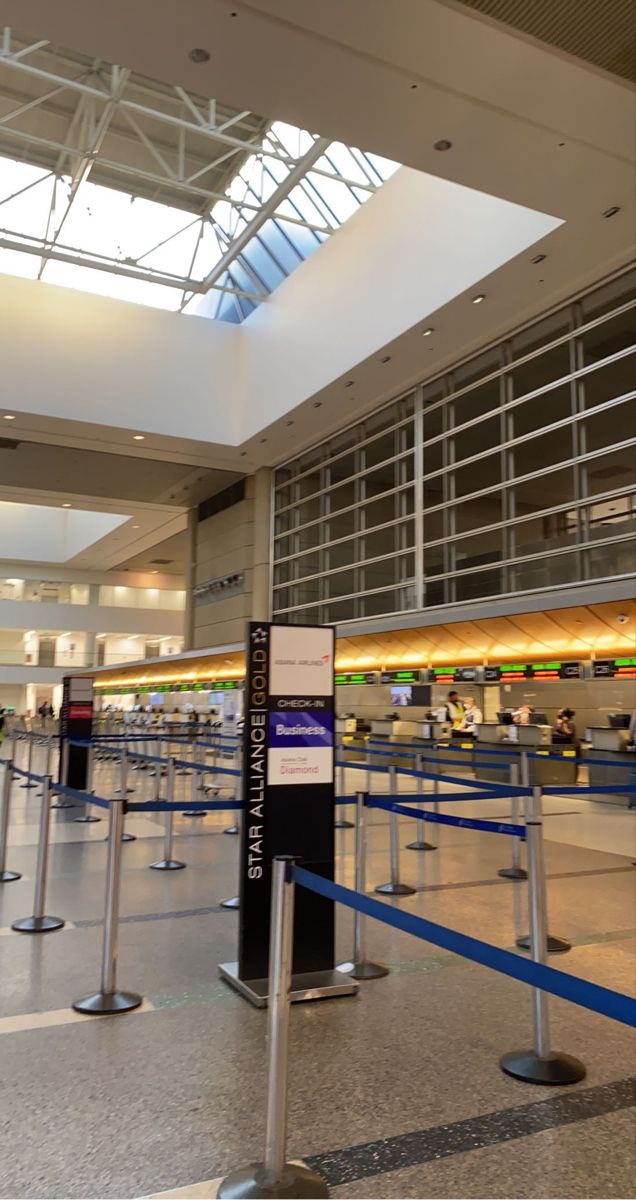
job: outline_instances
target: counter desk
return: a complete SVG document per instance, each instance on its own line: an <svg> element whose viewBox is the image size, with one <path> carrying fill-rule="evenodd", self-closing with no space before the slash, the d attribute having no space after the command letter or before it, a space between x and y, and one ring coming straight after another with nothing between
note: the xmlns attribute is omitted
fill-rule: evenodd
<svg viewBox="0 0 636 1200"><path fill-rule="evenodd" d="M599 802L636 808L636 793L620 793L620 784L636 786L636 747L631 744L629 732L625 729L615 729L607 727L592 727L586 731L586 741L581 750L581 758L591 760L587 766L588 781L591 786L617 786L616 793L600 794L592 798ZM613 765L618 761L627 765Z"/></svg>

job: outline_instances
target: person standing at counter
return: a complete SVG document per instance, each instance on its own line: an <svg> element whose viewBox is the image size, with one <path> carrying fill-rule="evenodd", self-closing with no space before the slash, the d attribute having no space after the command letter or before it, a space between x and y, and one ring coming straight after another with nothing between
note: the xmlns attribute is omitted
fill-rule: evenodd
<svg viewBox="0 0 636 1200"><path fill-rule="evenodd" d="M453 734L459 733L464 716L465 710L464 702L460 698L456 691L449 691L445 708L447 715L446 719L452 726Z"/></svg>
<svg viewBox="0 0 636 1200"><path fill-rule="evenodd" d="M479 728L483 721L483 713L478 707L473 697L466 697L464 702L465 708L464 714L459 727L460 731L470 734L476 738L479 734Z"/></svg>
<svg viewBox="0 0 636 1200"><path fill-rule="evenodd" d="M573 744L576 740L576 727L573 719L576 713L569 708L563 708L558 712L553 731L553 742Z"/></svg>

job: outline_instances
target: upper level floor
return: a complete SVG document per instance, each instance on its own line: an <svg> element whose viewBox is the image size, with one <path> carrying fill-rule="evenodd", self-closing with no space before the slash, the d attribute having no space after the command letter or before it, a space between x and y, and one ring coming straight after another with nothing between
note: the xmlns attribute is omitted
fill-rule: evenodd
<svg viewBox="0 0 636 1200"><path fill-rule="evenodd" d="M182 612L185 607L185 589L176 587L143 586L132 586L124 584L87 582L12 576L8 577L0 575L0 604L5 601L23 601L31 603L56 604L159 610L165 612Z"/></svg>

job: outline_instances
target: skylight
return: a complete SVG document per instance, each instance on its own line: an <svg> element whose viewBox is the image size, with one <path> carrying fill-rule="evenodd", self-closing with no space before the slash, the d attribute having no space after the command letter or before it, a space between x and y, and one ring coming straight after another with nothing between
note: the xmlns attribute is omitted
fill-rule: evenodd
<svg viewBox="0 0 636 1200"><path fill-rule="evenodd" d="M138 303L235 322L241 321L355 212L398 167L396 163L309 134L279 121L265 130L257 150L248 157L227 186L226 197L197 213L92 181L87 170L82 176L59 172L7 157L0 157L0 271Z"/></svg>

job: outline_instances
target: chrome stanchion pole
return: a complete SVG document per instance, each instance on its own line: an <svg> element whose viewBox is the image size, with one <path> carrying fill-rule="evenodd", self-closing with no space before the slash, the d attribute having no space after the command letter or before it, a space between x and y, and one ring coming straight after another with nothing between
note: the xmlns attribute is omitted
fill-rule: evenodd
<svg viewBox="0 0 636 1200"><path fill-rule="evenodd" d="M571 948L571 943L565 939L548 933L547 938L547 947L548 953L563 953L568 952ZM529 780L530 776L528 754L526 752L522 754L521 767L521 775L522 785L526 787L530 786ZM529 951L531 948L531 937L530 934L516 938L516 945L521 949Z"/></svg>
<svg viewBox="0 0 636 1200"><path fill-rule="evenodd" d="M425 821L418 817L416 826L417 830L416 840L406 845L406 848L416 851L421 851L434 850L438 847L427 841L425 837ZM424 781L420 774L416 779L416 792L419 802L423 803ZM423 761L421 757L417 755L416 762L416 771L421 772L423 769Z"/></svg>
<svg viewBox="0 0 636 1200"><path fill-rule="evenodd" d="M49 796L51 784L50 778L46 777L43 782L35 886L33 915L13 922L11 928L17 932L34 933L48 932L62 928L65 923L63 919L53 916L48 916L44 914L48 868L49 837L50 827L50 813Z"/></svg>
<svg viewBox="0 0 636 1200"><path fill-rule="evenodd" d="M232 758L234 770L241 771L241 750L238 746L233 752ZM238 835L240 832L240 820L238 816L234 823L223 831L226 835ZM235 791L234 793L235 799L239 797L241 790L241 785L242 777L239 775L234 777L236 780Z"/></svg>
<svg viewBox="0 0 636 1200"><path fill-rule="evenodd" d="M353 922L353 955L352 960L339 965L336 969L357 979L366 980L386 976L389 972L389 968L383 964L377 963L366 959L366 921L364 915L355 908ZM367 794L359 792L356 796L355 851L355 891L364 896L366 888L365 810L367 798Z"/></svg>
<svg viewBox="0 0 636 1200"><path fill-rule="evenodd" d="M121 745L120 760L120 787L114 790L125 802L127 794L131 793L134 789L128 787L127 781L128 779L128 732L127 730L126 741ZM128 842L136 840L135 835L125 832L125 803L122 811L121 828L121 840Z"/></svg>
<svg viewBox="0 0 636 1200"><path fill-rule="evenodd" d="M91 741L88 746L87 751L87 776L86 791L88 795L94 794L94 789L93 784L94 776L95 758L94 745ZM84 815L74 818L74 823L94 823L98 822L102 819L89 811L89 801L87 797Z"/></svg>
<svg viewBox="0 0 636 1200"><path fill-rule="evenodd" d="M5 762L4 767L0 816L0 883L14 881L21 878L21 874L6 869L6 859L10 811L11 789L13 777L13 761L10 759Z"/></svg>
<svg viewBox="0 0 636 1200"><path fill-rule="evenodd" d="M498 876L515 880L524 880L528 878L527 871L521 867L521 840L513 835L511 839L512 845L512 857L511 866L497 871ZM518 824L520 819L519 798L518 794L512 794L511 799L511 820L513 824ZM513 787L518 787L520 780L520 771L519 764L513 762L510 766L510 782ZM525 761L526 769L526 779L523 779L523 785L528 787L527 778L527 755L523 755Z"/></svg>
<svg viewBox="0 0 636 1200"><path fill-rule="evenodd" d="M70 748L68 740L65 737L62 743L60 769L60 781L63 786L68 786ZM60 793L50 806L53 809L66 809L76 807L75 803L67 797Z"/></svg>
<svg viewBox="0 0 636 1200"><path fill-rule="evenodd" d="M346 781L346 777L344 765L339 765L335 767L336 773L336 785L335 789L336 795L345 796ZM339 810L341 813L347 811L344 805L338 806L336 802L335 808L336 818L334 821L334 829L354 828L353 823L348 820L343 816L337 816Z"/></svg>
<svg viewBox="0 0 636 1200"><path fill-rule="evenodd" d="M240 909L240 895L234 895L219 902L221 907L232 910L233 909ZM243 816L242 810L238 808L237 813L236 824L238 832L240 833Z"/></svg>
<svg viewBox="0 0 636 1200"><path fill-rule="evenodd" d="M99 991L73 1003L72 1008L81 1013L100 1015L121 1013L137 1008L142 1002L142 997L136 993L117 990L117 969L119 908L123 827L125 800L117 799L110 802L105 908L102 952L101 985Z"/></svg>
<svg viewBox="0 0 636 1200"><path fill-rule="evenodd" d="M586 1076L585 1066L573 1056L550 1050L548 995L540 987L534 987L533 995L534 1049L511 1052L502 1057L500 1064L504 1072L526 1082L555 1085L576 1083ZM533 961L545 965L547 961L547 897L541 811L541 788L534 787L528 799L526 814L526 826L528 849L530 929L531 949Z"/></svg>
<svg viewBox="0 0 636 1200"><path fill-rule="evenodd" d="M401 882L399 876L399 848L397 815L393 810L389 810L390 862L390 882L376 887L375 892L380 894L393 895L410 895L415 893L415 889ZM389 793L393 799L396 794L396 766L389 766L388 770L389 778Z"/></svg>
<svg viewBox="0 0 636 1200"><path fill-rule="evenodd" d="M197 752L198 748L195 742L192 747L191 797L191 804L197 803L200 799L202 773L197 769L198 761ZM183 815L192 818L202 818L207 815L204 809L195 808L190 810L185 810Z"/></svg>
<svg viewBox="0 0 636 1200"><path fill-rule="evenodd" d="M223 1180L216 1194L222 1200L251 1197L272 1200L285 1197L328 1197L328 1190L324 1180L300 1163L290 1162L286 1160L288 1044L293 943L294 885L291 871L293 859L278 857L273 860L268 997L268 1080L264 1160L233 1172Z"/></svg>
<svg viewBox="0 0 636 1200"><path fill-rule="evenodd" d="M28 737L27 774L27 778L19 786L23 789L30 790L36 787L36 783L31 778L33 750L34 737L31 733Z"/></svg>
<svg viewBox="0 0 636 1200"><path fill-rule="evenodd" d="M185 868L186 864L173 858L173 833L174 813L173 809L167 809L165 815L164 842L164 855L162 859L150 865L151 869L160 870L177 870ZM167 788L167 803L174 803L175 795L175 760L171 758L168 765Z"/></svg>

